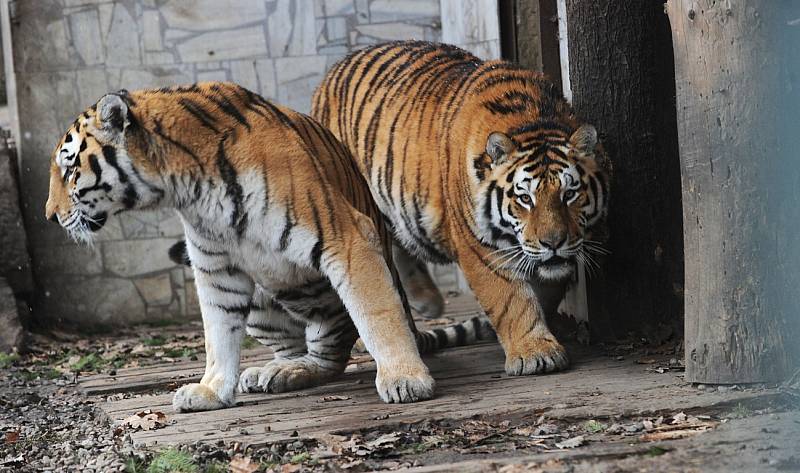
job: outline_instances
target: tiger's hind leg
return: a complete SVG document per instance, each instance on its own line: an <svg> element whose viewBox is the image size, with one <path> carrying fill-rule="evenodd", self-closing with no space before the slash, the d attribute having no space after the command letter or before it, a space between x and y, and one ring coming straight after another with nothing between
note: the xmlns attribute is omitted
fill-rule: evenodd
<svg viewBox="0 0 800 473"><path fill-rule="evenodd" d="M267 315L268 322L248 321L248 326L253 325L253 335L265 344L273 347L275 358L262 367L250 367L241 374L239 387L242 392L261 392L278 393L301 389L322 384L340 375L344 371L357 335L351 320L335 293L325 281L300 290L277 294L266 311L256 313ZM257 332L256 324L270 329Z"/></svg>
<svg viewBox="0 0 800 473"><path fill-rule="evenodd" d="M275 358L284 358L289 359L301 357L307 353L305 338L305 322L291 317L289 313L258 285L251 304L251 309L247 321L246 333L272 350Z"/></svg>
<svg viewBox="0 0 800 473"><path fill-rule="evenodd" d="M430 319L440 317L444 310L444 299L432 278L425 263L412 255L395 243L393 247L393 259L409 301L410 306L423 317Z"/></svg>

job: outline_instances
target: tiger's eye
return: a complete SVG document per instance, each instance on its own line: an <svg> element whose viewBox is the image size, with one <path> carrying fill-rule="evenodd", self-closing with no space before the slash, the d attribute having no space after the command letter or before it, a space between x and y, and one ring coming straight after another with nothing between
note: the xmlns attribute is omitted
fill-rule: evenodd
<svg viewBox="0 0 800 473"><path fill-rule="evenodd" d="M530 206L532 202L532 200L530 196L526 194L521 194L523 195L518 196L518 199L522 204Z"/></svg>
<svg viewBox="0 0 800 473"><path fill-rule="evenodd" d="M576 193L575 191L570 189L571 190L567 190L564 194L564 200L565 202L569 202L573 198L575 197Z"/></svg>

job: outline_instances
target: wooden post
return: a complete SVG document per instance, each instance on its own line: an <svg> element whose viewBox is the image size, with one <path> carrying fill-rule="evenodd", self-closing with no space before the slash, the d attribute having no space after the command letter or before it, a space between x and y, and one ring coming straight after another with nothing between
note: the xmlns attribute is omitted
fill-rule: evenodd
<svg viewBox="0 0 800 473"><path fill-rule="evenodd" d="M798 70L800 42L795 30L792 42L787 42L792 20L800 19L800 12L788 2L757 0L745 2L702 2L687 0L669 0L667 7L673 33L683 197L686 264L685 321L686 380L699 383L742 383L779 381L786 377L792 363L789 345L798 345L796 326L790 324L800 309L798 266L800 249L797 231L800 220L800 164L797 153L799 125Z"/></svg>
<svg viewBox="0 0 800 473"><path fill-rule="evenodd" d="M601 273L589 279L589 314L593 339L619 339L633 332L657 344L670 337L678 337L681 331L683 266L679 165L678 161L670 28L662 4L656 1L621 2L617 0L565 0L572 103L577 113L597 128L614 167L608 223L610 238L608 245L611 254L602 265Z"/></svg>

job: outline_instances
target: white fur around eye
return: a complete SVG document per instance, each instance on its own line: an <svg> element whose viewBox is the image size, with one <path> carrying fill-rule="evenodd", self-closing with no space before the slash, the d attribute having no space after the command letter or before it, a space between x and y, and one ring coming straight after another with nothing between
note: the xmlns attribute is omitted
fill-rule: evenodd
<svg viewBox="0 0 800 473"><path fill-rule="evenodd" d="M58 153L56 160L57 165L63 168L68 165L72 163L77 155L80 149L80 142L78 138L73 135L69 135L72 136L72 140L68 143L64 143Z"/></svg>

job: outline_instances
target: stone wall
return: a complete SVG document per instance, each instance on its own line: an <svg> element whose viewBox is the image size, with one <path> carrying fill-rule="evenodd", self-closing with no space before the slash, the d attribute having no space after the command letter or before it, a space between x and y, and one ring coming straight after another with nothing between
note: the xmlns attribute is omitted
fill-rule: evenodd
<svg viewBox="0 0 800 473"><path fill-rule="evenodd" d="M47 192L48 160L54 143L77 114L108 91L161 86L207 80L231 80L300 111L309 111L311 93L329 66L347 52L381 41L410 38L438 41L443 37L467 46L485 56L498 56L499 47L495 1L469 0L470 11L449 0L369 0L38 0L11 2L11 26L18 120L23 206L37 282L42 289L36 310L43 317L91 323L112 324L193 317L199 312L190 271L174 266L166 257L167 248L182 234L180 222L172 211L127 214L109 222L93 248L81 248L66 239L63 231L42 218ZM441 22L442 13L457 16Z"/></svg>

